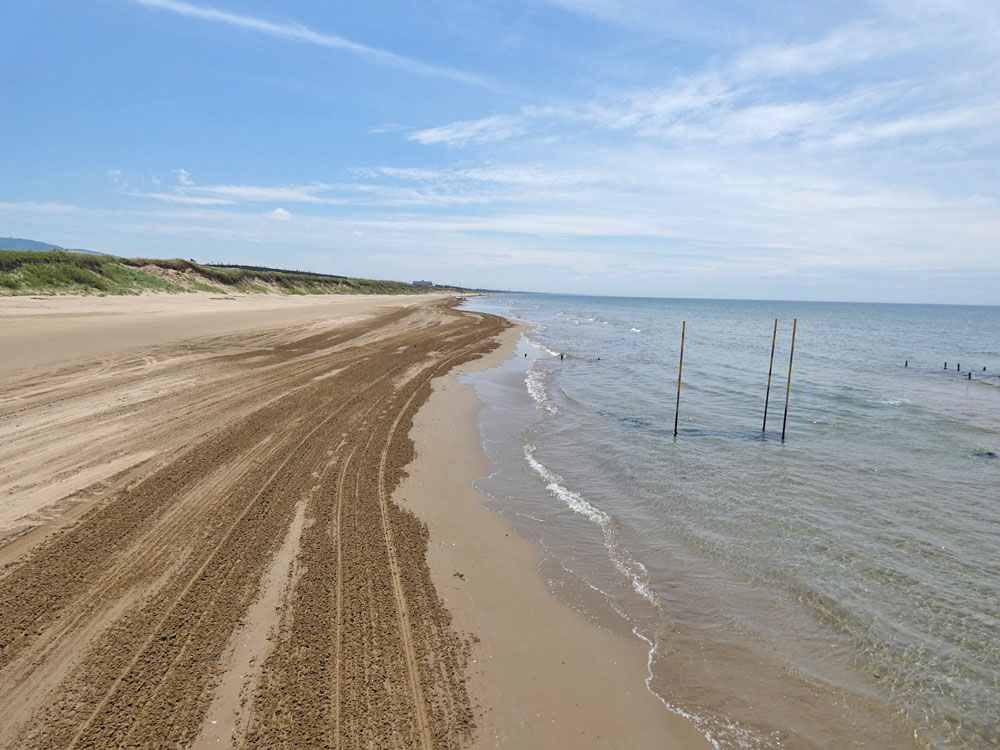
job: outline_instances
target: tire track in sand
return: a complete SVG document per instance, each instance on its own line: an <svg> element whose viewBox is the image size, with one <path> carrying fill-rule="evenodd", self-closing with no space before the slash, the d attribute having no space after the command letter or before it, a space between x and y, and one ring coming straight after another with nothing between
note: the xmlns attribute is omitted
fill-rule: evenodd
<svg viewBox="0 0 1000 750"><path fill-rule="evenodd" d="M94 709L90 716L80 724L79 728L67 746L67 750L72 750L100 713L106 706L120 686L122 682L135 667L154 639L162 630L163 625L174 609L199 581L207 568L214 563L219 564L215 557L222 544L215 551L197 570L167 609L161 619L155 623L149 635L139 648L133 658L112 685L105 696ZM231 524L223 535L223 540L231 538L236 529L257 506L257 503L291 462L298 457L298 451L320 430L339 414L346 407L341 407L325 417L308 432L292 449L273 471L263 486L251 499L243 511ZM147 703L155 701L169 676L172 669L184 656L194 635L192 631L186 635L178 652L165 671L161 681L152 688L145 697ZM131 734L131 730L117 740L123 745L127 745ZM217 597L213 597L203 609L203 613L208 612L215 604ZM376 381L364 390L373 387L380 381ZM195 627L201 622L200 618Z"/></svg>
<svg viewBox="0 0 1000 750"><path fill-rule="evenodd" d="M186 368L229 368L210 398L216 415L231 403L240 413L182 451L171 452L122 490L101 499L73 525L33 546L0 580L0 687L15 686L26 673L46 688L20 704L17 690L0 690L0 748L189 746L200 733L227 647L254 600L300 508L304 516L297 558L269 652L261 654L259 686L238 720L247 730L237 746L278 748L309 747L460 748L470 737L473 711L464 687L463 645L431 583L424 559L426 528L389 498L413 452L406 428L435 375L493 348L492 337L506 326L497 319L455 312L442 305L420 305L335 332L273 333L234 354L229 339L221 355L213 359L211 341L199 344L203 357L173 360L180 383ZM136 415L163 430L159 399L136 405ZM67 671L56 664L72 646L74 666ZM114 379L114 366L101 377Z"/></svg>

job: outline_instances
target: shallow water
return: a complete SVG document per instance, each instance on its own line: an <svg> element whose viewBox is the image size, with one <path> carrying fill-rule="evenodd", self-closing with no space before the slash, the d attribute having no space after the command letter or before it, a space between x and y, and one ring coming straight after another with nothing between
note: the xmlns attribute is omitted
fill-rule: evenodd
<svg viewBox="0 0 1000 750"><path fill-rule="evenodd" d="M544 546L543 570L554 592L589 616L630 629L650 644L650 688L674 709L690 715L719 747L913 747L988 747L1000 744L1000 383L1000 308L981 307L601 298L551 295L503 295L475 300L468 306L525 320L535 326L514 360L498 370L470 377L485 402L482 437L497 471L480 483L496 508ZM798 321L785 443L781 437L793 317ZM761 431L774 319L779 323L766 434ZM673 435L681 322L687 323L677 438Z"/></svg>

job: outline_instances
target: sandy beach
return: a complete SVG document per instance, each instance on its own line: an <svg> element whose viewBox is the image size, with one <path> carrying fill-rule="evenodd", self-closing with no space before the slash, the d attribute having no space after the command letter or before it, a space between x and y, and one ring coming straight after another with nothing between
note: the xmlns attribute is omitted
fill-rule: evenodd
<svg viewBox="0 0 1000 750"><path fill-rule="evenodd" d="M475 395L455 379L456 368L484 368L508 356L518 331L499 318L453 310L447 297L312 297L184 295L125 298L5 298L0 308L0 569L0 748L155 747L523 748L528 747L707 748L695 728L665 709L644 687L646 649L591 624L551 596L536 569L537 551L482 505L471 481L489 470L478 444Z"/></svg>
<svg viewBox="0 0 1000 750"><path fill-rule="evenodd" d="M711 747L704 737L686 720L668 711L646 687L648 646L599 627L554 598L537 568L540 554L535 544L517 535L498 515L482 506L484 497L471 483L491 470L482 453L474 416L481 406L472 388L459 382L460 373L485 369L508 357L521 329L515 328L500 335L504 344L492 354L462 366L435 382L434 392L417 415L412 433L417 456L395 497L429 524L430 534L427 559L433 579L460 632L475 633L468 690L482 710L474 748L674 748L682 750Z"/></svg>

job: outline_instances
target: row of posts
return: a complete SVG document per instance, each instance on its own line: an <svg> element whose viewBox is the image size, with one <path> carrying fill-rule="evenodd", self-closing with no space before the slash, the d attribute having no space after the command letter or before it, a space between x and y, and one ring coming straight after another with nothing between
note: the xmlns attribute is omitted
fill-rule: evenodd
<svg viewBox="0 0 1000 750"><path fill-rule="evenodd" d="M967 371L967 379L972 381L972 375L971 371ZM956 366L956 371L961 373L961 366L959 362ZM948 370L948 364L945 360L943 368L944 370ZM905 367L908 367L908 359L905 364ZM984 365L983 372L985 372L987 368Z"/></svg>
<svg viewBox="0 0 1000 750"><path fill-rule="evenodd" d="M786 393L781 434L781 442L785 441L792 370L797 324L797 317L793 322L793 328L791 342L786 389ZM683 363L683 357L686 329L686 321L682 321L682 333L680 351L675 412L675 418L673 434L676 438L678 432L679 408L681 390ZM773 369L778 323L778 319L775 319L772 340L772 344L768 376L762 430L763 435L766 431L766 425Z"/></svg>

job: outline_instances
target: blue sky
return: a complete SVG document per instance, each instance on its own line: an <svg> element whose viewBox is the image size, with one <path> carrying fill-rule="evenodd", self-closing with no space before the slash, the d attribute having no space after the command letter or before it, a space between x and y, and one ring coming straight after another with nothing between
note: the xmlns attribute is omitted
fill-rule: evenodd
<svg viewBox="0 0 1000 750"><path fill-rule="evenodd" d="M540 291L676 296L1000 304L1000 4L993 0L879 0L841 3L608 0L371 0L363 3L245 0L5 0L0 10L0 233L121 254L260 264L373 277Z"/></svg>

